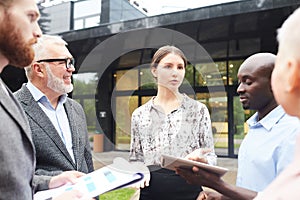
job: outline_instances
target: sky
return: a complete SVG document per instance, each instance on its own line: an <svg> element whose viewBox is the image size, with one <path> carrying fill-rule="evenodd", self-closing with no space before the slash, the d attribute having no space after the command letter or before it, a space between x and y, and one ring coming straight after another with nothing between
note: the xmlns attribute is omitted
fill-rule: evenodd
<svg viewBox="0 0 300 200"><path fill-rule="evenodd" d="M166 13L195 8L224 3L236 1L240 1L238 0L130 0L130 2L132 2L136 1L139 5L139 7L148 9L147 10L149 16Z"/></svg>

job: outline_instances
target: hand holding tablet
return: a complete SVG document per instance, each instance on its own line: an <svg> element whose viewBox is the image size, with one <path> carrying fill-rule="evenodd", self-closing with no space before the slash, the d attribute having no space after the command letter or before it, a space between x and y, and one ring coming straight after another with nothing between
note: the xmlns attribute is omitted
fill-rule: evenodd
<svg viewBox="0 0 300 200"><path fill-rule="evenodd" d="M182 168L187 168L192 170L192 167L195 166L199 167L199 168L203 169L212 173L218 174L219 176L223 176L228 170L229 169L217 166L210 165L203 163L190 160L182 158L179 158L168 155L162 155L161 160L161 167L176 171L174 169L179 167Z"/></svg>

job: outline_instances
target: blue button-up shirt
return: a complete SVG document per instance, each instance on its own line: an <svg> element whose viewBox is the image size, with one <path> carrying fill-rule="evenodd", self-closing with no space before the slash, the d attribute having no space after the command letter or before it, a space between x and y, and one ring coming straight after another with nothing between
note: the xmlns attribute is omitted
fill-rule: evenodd
<svg viewBox="0 0 300 200"><path fill-rule="evenodd" d="M66 146L67 149L70 155L74 162L75 162L74 155L72 147L72 136L68 118L65 109L63 105L66 101L67 97L67 93L60 96L58 103L56 108L53 107L50 102L48 98L37 88L30 82L29 81L26 85L35 100L48 117L56 129L62 140Z"/></svg>
<svg viewBox="0 0 300 200"><path fill-rule="evenodd" d="M256 112L247 122L249 126L249 131L242 143L239 150L238 161L238 171L236 184L238 186L259 192L266 188L293 159L295 146L295 138L299 130L299 122L298 118L287 115L281 106L278 106L262 119L258 122L258 115Z"/></svg>

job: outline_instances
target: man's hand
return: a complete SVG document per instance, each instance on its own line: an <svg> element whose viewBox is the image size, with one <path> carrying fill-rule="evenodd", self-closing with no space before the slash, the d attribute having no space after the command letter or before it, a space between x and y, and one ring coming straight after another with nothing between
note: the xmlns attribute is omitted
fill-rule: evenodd
<svg viewBox="0 0 300 200"><path fill-rule="evenodd" d="M230 200L230 198L226 197L221 194L217 192L211 191L202 191L199 195L197 199L198 200Z"/></svg>
<svg viewBox="0 0 300 200"><path fill-rule="evenodd" d="M203 191L198 195L197 200L207 200L207 192Z"/></svg>
<svg viewBox="0 0 300 200"><path fill-rule="evenodd" d="M49 183L49 189L59 187L68 183L75 184L77 182L77 178L81 177L81 176L85 175L84 173L76 171L68 171L64 172L59 175L52 177Z"/></svg>
<svg viewBox="0 0 300 200"><path fill-rule="evenodd" d="M194 171L192 171L189 169L178 168L176 169L176 173L185 179L188 183L196 185L204 186L212 188L215 188L216 185L220 185L224 182L223 181L219 175L206 171L195 166L191 169Z"/></svg>
<svg viewBox="0 0 300 200"><path fill-rule="evenodd" d="M52 177L49 183L49 188L54 188L59 187L68 183L73 184L77 183L77 179L82 176L85 175L84 173L76 171L68 171L64 172L59 175ZM52 199L55 200L94 200L96 199L85 197L84 198L84 194L77 190L70 190L72 191L67 191L58 196Z"/></svg>

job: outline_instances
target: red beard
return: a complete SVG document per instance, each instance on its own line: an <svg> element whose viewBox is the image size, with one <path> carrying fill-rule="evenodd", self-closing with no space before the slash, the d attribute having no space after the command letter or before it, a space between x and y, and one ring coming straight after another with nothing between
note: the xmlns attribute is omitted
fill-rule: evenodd
<svg viewBox="0 0 300 200"><path fill-rule="evenodd" d="M32 38L30 41L26 42L22 35L22 32L16 26L18 25L13 24L9 14L5 13L4 18L0 25L0 50L3 55L9 60L9 64L20 68L23 68L30 65L32 62L34 58L34 52L32 48L32 45L37 42L37 38Z"/></svg>

